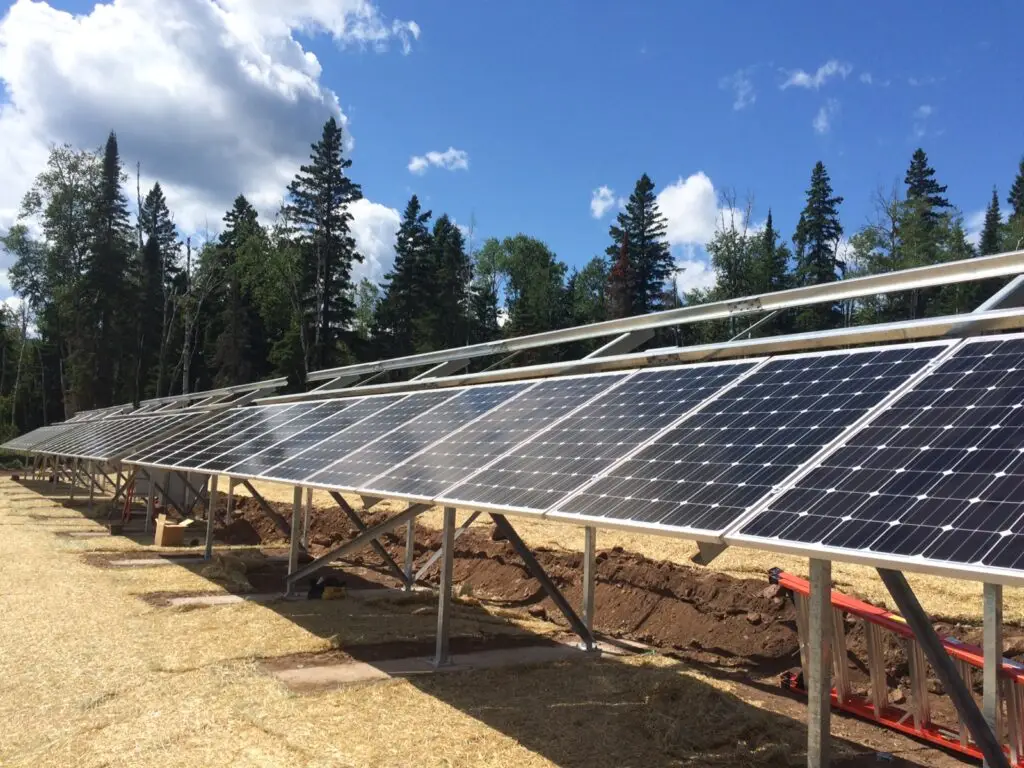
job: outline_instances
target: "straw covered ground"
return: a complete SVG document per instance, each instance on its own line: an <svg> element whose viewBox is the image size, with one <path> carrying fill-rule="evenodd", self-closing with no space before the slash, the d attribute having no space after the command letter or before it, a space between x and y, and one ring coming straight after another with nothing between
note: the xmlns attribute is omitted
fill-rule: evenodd
<svg viewBox="0 0 1024 768"><path fill-rule="evenodd" d="M388 641L433 638L436 616L412 603L346 600L249 603L190 610L158 607L140 598L155 592L211 592L200 567L99 568L83 556L105 550L143 550L126 537L69 538L60 532L102 530L96 522L5 476L0 482L0 765L6 766L382 766L588 766L787 766L804 764L804 707L796 702L781 706L751 687L708 677L660 655L572 660L553 664L395 679L306 694L293 693L269 674L261 660ZM496 616L470 603L457 606L451 633L456 637L554 633L553 624ZM871 726L841 718L834 726L839 765L867 765L864 745L893 751L893 742ZM556 529L523 525L528 541L575 546ZM902 747L925 760L913 765L950 765L949 758L902 740ZM657 557L685 558L685 548L661 541Z"/></svg>

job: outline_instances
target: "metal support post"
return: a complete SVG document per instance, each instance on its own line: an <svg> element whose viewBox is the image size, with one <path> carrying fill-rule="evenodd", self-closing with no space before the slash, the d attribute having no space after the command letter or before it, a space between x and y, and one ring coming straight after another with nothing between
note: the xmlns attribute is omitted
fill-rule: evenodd
<svg viewBox="0 0 1024 768"><path fill-rule="evenodd" d="M585 639L582 644L583 650L592 651L596 649L596 645L593 640L593 633L595 613L596 563L596 541L597 529L592 526L585 526L584 531L583 584L583 621L590 636L589 641Z"/></svg>
<svg viewBox="0 0 1024 768"><path fill-rule="evenodd" d="M302 510L302 486L295 486L293 490L293 501L288 568L288 575L292 574L297 570L301 541L300 527ZM286 597L292 594L293 583L289 580L286 584Z"/></svg>
<svg viewBox="0 0 1024 768"><path fill-rule="evenodd" d="M1000 744L974 699L969 689L959 674L955 664L943 647L942 642L901 572L879 568L878 572L903 617L911 629L938 678L949 695L989 768L1009 768L1009 764Z"/></svg>
<svg viewBox="0 0 1024 768"><path fill-rule="evenodd" d="M234 477L230 477L228 484L226 504L226 523L231 524L233 517L235 500L234 491L236 481Z"/></svg>
<svg viewBox="0 0 1024 768"><path fill-rule="evenodd" d="M147 484L148 488L147 499L146 514L144 528L144 532L148 533L152 525L155 506L155 499L156 487L151 473L147 471Z"/></svg>
<svg viewBox="0 0 1024 768"><path fill-rule="evenodd" d="M410 592L415 582L413 574L415 554L415 519L409 521L406 530L404 560L405 590Z"/></svg>
<svg viewBox="0 0 1024 768"><path fill-rule="evenodd" d="M810 593L808 601L808 646L807 650L808 668L804 671L808 693L808 750L807 763L810 768L826 768L830 763L830 753L831 675L832 665L830 656L832 621L831 590L831 561L811 559L809 569Z"/></svg>
<svg viewBox="0 0 1024 768"><path fill-rule="evenodd" d="M449 640L454 562L454 549L456 512L454 507L444 507L442 538L442 550L443 554L439 587L438 619L437 624L436 650L434 662L435 667L445 666L451 663Z"/></svg>
<svg viewBox="0 0 1024 768"><path fill-rule="evenodd" d="M414 575L412 579L413 584L420 582L440 559L443 554L443 550L438 548L427 560ZM474 523L481 513L475 510L455 531L454 538L456 540Z"/></svg>
<svg viewBox="0 0 1024 768"><path fill-rule="evenodd" d="M121 492L121 483L122 477L119 467L116 471L115 492L111 504L109 516L112 520L115 511L117 502Z"/></svg>
<svg viewBox="0 0 1024 768"><path fill-rule="evenodd" d="M72 461L72 472L69 496L69 501L73 503L75 496L75 492L77 481L79 462L79 458L74 458Z"/></svg>
<svg viewBox="0 0 1024 768"><path fill-rule="evenodd" d="M88 465L89 485L88 512L92 515L94 508L95 487L94 474L94 462L89 460Z"/></svg>
<svg viewBox="0 0 1024 768"><path fill-rule="evenodd" d="M207 522L205 544L205 559L209 561L212 557L214 524L215 518L215 507L217 499L217 491L218 475L215 474L210 476L206 508Z"/></svg>
<svg viewBox="0 0 1024 768"><path fill-rule="evenodd" d="M983 679L983 715L998 741L1000 736L1000 678L999 674L1003 659L1003 591L1001 585L986 583L983 588L983 652L984 656ZM990 768L990 764L986 760L985 767Z"/></svg>
<svg viewBox="0 0 1024 768"><path fill-rule="evenodd" d="M313 488L307 488L302 525L302 545L307 552L309 548L309 540L310 526L313 503Z"/></svg>

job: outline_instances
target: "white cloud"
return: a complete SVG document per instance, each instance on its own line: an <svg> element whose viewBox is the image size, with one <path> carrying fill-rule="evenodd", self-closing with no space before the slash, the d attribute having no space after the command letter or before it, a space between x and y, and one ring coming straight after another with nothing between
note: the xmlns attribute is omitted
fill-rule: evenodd
<svg viewBox="0 0 1024 768"><path fill-rule="evenodd" d="M933 114L933 107L927 104L924 104L915 109L914 113L914 117L918 119L925 119L929 117Z"/></svg>
<svg viewBox="0 0 1024 768"><path fill-rule="evenodd" d="M863 72L859 77L860 82L869 85L873 84L873 75L869 72Z"/></svg>
<svg viewBox="0 0 1024 768"><path fill-rule="evenodd" d="M364 257L364 263L354 265L353 274L353 281L358 283L364 276L374 282L380 282L385 274L389 271L394 261L396 236L400 223L400 212L392 208L366 199L361 199L351 205L350 210L353 217L351 228L358 252Z"/></svg>
<svg viewBox="0 0 1024 768"><path fill-rule="evenodd" d="M739 70L731 75L721 78L719 82L719 87L726 90L731 90L734 95L733 109L738 111L756 102L756 95L750 75L752 69L748 68Z"/></svg>
<svg viewBox="0 0 1024 768"><path fill-rule="evenodd" d="M681 177L674 183L663 188L657 195L658 206L667 219L667 240L672 245L703 245L709 241L714 234L718 216L717 194L710 178L701 170L684 179Z"/></svg>
<svg viewBox="0 0 1024 768"><path fill-rule="evenodd" d="M322 67L315 55L304 49L296 35L328 34L340 45L381 51L396 42L406 51L420 33L414 21L388 21L369 0L120 0L95 6L90 13L76 16L33 0L17 0L0 23L0 78L9 102L0 106L0 176L0 227L10 223L21 197L45 163L49 143L68 143L81 148L100 147L111 129L117 130L123 162L129 170L141 159L144 186L159 178L179 226L185 233L220 228L220 218L235 196L242 192L264 213L272 213L328 116L348 126L336 94L321 83Z"/></svg>
<svg viewBox="0 0 1024 768"><path fill-rule="evenodd" d="M590 203L590 207L593 218L598 219L602 218L611 208L615 206L616 200L613 190L605 185L602 186L592 191L592 197Z"/></svg>
<svg viewBox="0 0 1024 768"><path fill-rule="evenodd" d="M803 70L791 70L787 79L780 87L784 89L791 87L800 87L814 90L818 90L831 78L838 76L844 79L851 73L853 68L850 64L841 62L835 59L831 59L819 67L813 75Z"/></svg>
<svg viewBox="0 0 1024 768"><path fill-rule="evenodd" d="M934 115L934 109L931 105L923 104L916 108L913 113L913 134L916 139L922 139L928 132L928 119Z"/></svg>
<svg viewBox="0 0 1024 768"><path fill-rule="evenodd" d="M821 135L828 133L830 131L833 118L838 114L840 107L839 102L834 99L829 99L818 111L812 121L812 126L815 132Z"/></svg>
<svg viewBox="0 0 1024 768"><path fill-rule="evenodd" d="M677 290L682 294L696 289L707 290L714 287L717 281L716 276L708 261L696 258L693 254L676 260L676 266L681 270L676 279Z"/></svg>
<svg viewBox="0 0 1024 768"><path fill-rule="evenodd" d="M469 154L465 151L450 147L445 152L431 151L422 156L412 156L407 169L414 174L423 174L431 166L442 168L449 171L462 170L468 170L469 164Z"/></svg>

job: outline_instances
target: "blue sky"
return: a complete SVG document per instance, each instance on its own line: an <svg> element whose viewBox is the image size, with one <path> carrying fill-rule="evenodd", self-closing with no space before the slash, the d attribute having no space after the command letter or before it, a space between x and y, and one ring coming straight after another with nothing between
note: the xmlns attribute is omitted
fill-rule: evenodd
<svg viewBox="0 0 1024 768"><path fill-rule="evenodd" d="M741 200L753 195L755 222L772 207L777 227L791 235L813 163L823 160L844 203L841 216L849 236L866 221L874 189L901 180L915 146L924 147L954 203L969 219L985 206L995 183L1003 200L1024 149L1024 92L1019 83L1019 36L1024 24L1024 5L1008 2L904 4L692 4L656 2L432 3L403 0L375 5L384 20L413 21L418 31L404 56L397 39L376 47L341 34L339 43L319 21L290 25L287 40L316 55L322 68L316 84L336 97L354 138L352 175L373 203L400 211L413 191L436 213L445 211L463 225L475 216L478 238L526 233L545 240L568 264L579 265L604 250L615 198L627 195L638 176L646 171L661 189L680 181L682 193L670 199L679 258L700 260L709 189L689 177L703 172L717 192L732 188ZM468 167L451 169L429 164L424 173L409 172L411 157L457 149ZM130 135L131 126L112 124L123 136L126 161L136 152L146 167L145 142ZM602 185L612 189L612 206L595 219L590 198ZM53 8L96 17L92 2L54 2ZM188 131L191 110L187 110L165 131ZM274 123L266 136L291 135L288 125ZM211 0L167 0L185 10ZM303 142L313 141L311 116L304 123ZM278 117L249 114L249 120L285 120L286 110ZM119 0L119 6L145 5L149 0ZM238 131L250 130L245 116L239 116Z"/></svg>

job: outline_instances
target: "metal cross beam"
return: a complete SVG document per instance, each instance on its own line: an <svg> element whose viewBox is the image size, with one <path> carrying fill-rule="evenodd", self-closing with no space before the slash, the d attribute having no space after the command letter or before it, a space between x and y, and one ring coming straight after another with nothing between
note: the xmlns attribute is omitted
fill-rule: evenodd
<svg viewBox="0 0 1024 768"><path fill-rule="evenodd" d="M595 638L547 574L515 530L504 516L496 513L489 513L500 533L510 542L526 566L531 575L539 582L544 590L569 622L573 630L589 645L593 644Z"/></svg>
<svg viewBox="0 0 1024 768"><path fill-rule="evenodd" d="M243 485L257 502L263 512L275 525L275 526L281 533L290 538L291 534L291 527L284 517L277 513L254 487L249 480L242 480Z"/></svg>
<svg viewBox="0 0 1024 768"><path fill-rule="evenodd" d="M422 579L444 555L443 547L433 553L420 569L416 573L412 580L414 584ZM478 518L481 513L479 511L475 511L466 519L462 525L455 529L453 536L453 541L460 537L472 524Z"/></svg>
<svg viewBox="0 0 1024 768"><path fill-rule="evenodd" d="M404 585L408 583L404 571L391 556L379 540L375 539L369 543L375 552L383 559L385 564ZM338 492L332 491L328 493L360 533L367 531L367 526L358 515Z"/></svg>
<svg viewBox="0 0 1024 768"><path fill-rule="evenodd" d="M903 617L913 631L929 662L952 700L961 719L966 725L974 741L983 755L986 763L991 768L1009 768L1009 763L998 739L986 721L965 682L959 674L953 661L943 648L942 642L906 580L902 572L879 568L878 573L897 605Z"/></svg>
<svg viewBox="0 0 1024 768"><path fill-rule="evenodd" d="M412 519L428 510L431 506L424 504L414 504L399 514L375 526L369 528L354 539L328 552L294 572L287 577L287 584L289 588L300 580L314 573L321 568L334 561L350 553L365 547L385 533L395 529Z"/></svg>
<svg viewBox="0 0 1024 768"><path fill-rule="evenodd" d="M164 506L168 505L174 508L183 518L187 518L188 516L185 510L180 507L173 498L156 480L152 480L153 486L160 492Z"/></svg>

